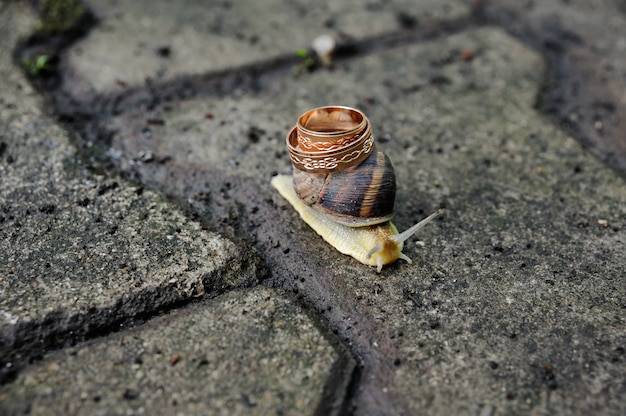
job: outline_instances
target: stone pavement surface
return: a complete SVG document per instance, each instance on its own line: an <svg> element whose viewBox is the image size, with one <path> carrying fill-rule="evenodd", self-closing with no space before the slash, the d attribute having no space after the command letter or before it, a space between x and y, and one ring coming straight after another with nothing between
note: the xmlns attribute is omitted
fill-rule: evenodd
<svg viewBox="0 0 626 416"><path fill-rule="evenodd" d="M384 2L326 1L315 2L246 1L234 2L83 2L0 2L0 414L626 414L626 214L625 159L626 10L620 1L563 2L407 1ZM394 163L398 184L395 224L402 230L440 206L447 214L405 245L414 265L398 262L378 273L327 246L268 185L272 175L291 171L283 139L301 112L328 103L359 107L369 118L379 145ZM332 68L319 67L309 46L315 36L330 33L338 42ZM57 3L65 4L63 16L79 15L66 31L50 31L50 10Z"/></svg>
<svg viewBox="0 0 626 416"><path fill-rule="evenodd" d="M316 407L328 373L338 356L333 347L300 309L285 298L276 296L269 288L260 288L242 291L235 291L170 315L157 318L139 328L129 329L88 345L69 348L61 354L52 354L43 369L32 367L26 370L8 393L22 399L7 402L9 412L43 414L52 411L73 414L102 414L121 413L204 414L208 411L206 399L210 399L211 407L224 414L253 412L260 414L270 414L282 411L295 414L305 414ZM52 386L65 386L58 390Z"/></svg>

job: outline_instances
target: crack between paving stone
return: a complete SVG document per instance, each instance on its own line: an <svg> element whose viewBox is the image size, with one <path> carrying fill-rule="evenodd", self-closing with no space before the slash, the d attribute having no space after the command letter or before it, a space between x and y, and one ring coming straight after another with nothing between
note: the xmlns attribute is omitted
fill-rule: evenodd
<svg viewBox="0 0 626 416"><path fill-rule="evenodd" d="M272 79L285 76L299 61L295 56L285 55L239 67L234 71L230 69L192 76L182 77L163 83L152 83L128 89L122 93L97 95L79 98L71 97L60 90L55 82L42 83L33 79L35 84L49 100L60 117L60 121L81 133L74 143L79 150L85 148L85 141L95 142L105 151L111 136L106 126L111 117L124 112L126 108L144 108L149 109L158 103L173 102L200 96L226 97L234 85L250 93L255 93L263 90ZM369 338L362 339L352 333L341 316L358 315L361 311L348 312L341 309L337 301L333 306L333 312L329 313L319 306L319 298L331 297L332 291L322 286L308 288L293 295L297 299L304 297L307 308L313 311L319 319L325 320L357 362L356 367L350 371L345 357L340 357L334 364L315 414L353 414L362 398L363 378L376 368L375 360L385 360L372 350ZM395 32L340 45L335 58L338 62L406 45L433 40L487 25L497 25L547 57L545 52L525 34L508 30L502 17L485 15L480 7L471 16L450 22L444 22L401 32ZM278 262L266 261L273 255L272 250L260 243L246 241L246 245L256 247L265 260L272 276L265 281L270 286L294 291L298 286L288 278L294 275L294 271L280 270L286 266ZM73 335L81 340L107 335L120 329L119 324L132 325L135 320L145 320L172 309L189 304L194 301L186 299L143 315L128 316L96 331L86 332L81 336ZM37 48L43 39L32 38L16 48L15 59L17 63L32 48ZM241 241L255 238L244 234L254 235L248 230L242 230L241 225L250 220L250 213L246 213L237 221L234 239ZM75 38L56 40L52 46L58 55L80 36L74 34ZM0 374L0 383L13 377L20 365L16 365L10 372ZM109 164L105 169L110 175L125 174ZM64 347L65 342L57 343L43 349ZM183 196L165 192L179 201L184 201ZM387 399L377 404L392 407ZM334 276L319 276L317 283L322 279L332 279ZM48 337L53 338L64 334L51 332ZM35 356L40 348L32 347L32 351ZM157 184L153 189L164 192ZM107 162L107 157L103 155L103 164ZM554 66L555 60L546 59ZM398 411L404 406L398 402ZM87 320L79 326L90 324ZM313 267L314 272L321 271ZM217 296L222 293L212 292Z"/></svg>
<svg viewBox="0 0 626 416"><path fill-rule="evenodd" d="M267 271L253 254L249 259L244 259L245 266L226 271L226 274L236 272L254 273L254 277L247 280L246 284L226 288L221 286L223 270L218 269L211 272L202 278L202 293L194 296L179 298L176 294L180 290L174 286L163 288L147 288L131 295L121 297L115 304L109 307L91 308L78 314L68 315L59 310L50 312L34 320L0 327L0 386L13 381L23 367L41 359L50 352L83 342L103 337L142 324L147 321L177 309L187 307L198 302L217 297L228 292L254 286L267 277Z"/></svg>
<svg viewBox="0 0 626 416"><path fill-rule="evenodd" d="M367 307L354 300L340 278L329 273L323 266L304 260L295 265L289 260L294 257L306 259L309 248L294 235L287 232L289 224L276 218L277 207L270 201L274 195L258 191L258 187L251 179L226 175L219 172L210 172L201 166L187 164L182 166L171 163L166 185L156 179L143 183L149 187L156 187L161 183L160 190L172 198L196 220L214 228L223 227L222 218L228 218L232 207L242 207L239 218L232 228L222 229L229 239L244 239L259 252L270 273L269 277L261 283L267 286L285 291L302 307L324 322L320 330L324 333L332 332L349 352L356 365L351 369L347 368L345 358L336 362L328 379L318 407L320 414L332 410L340 414L351 414L362 408L385 410L393 409L399 415L405 407L401 399L393 394L393 362L397 353L385 328L371 317ZM201 193L214 195L207 206L201 206L202 212L196 211L185 202L189 196ZM155 177L157 168L144 165L137 176ZM279 247L264 239L273 235L281 235ZM227 193L218 192L225 183L229 183ZM283 252L283 247L291 248L287 257ZM199 177L212 179L200 181L193 179ZM344 400L340 406L336 404L341 396ZM343 391L333 390L340 385ZM367 386L363 385L362 380L368 380Z"/></svg>
<svg viewBox="0 0 626 416"><path fill-rule="evenodd" d="M616 104L619 100L614 91L602 84L601 77L597 77L602 70L600 66L602 57L587 47L584 39L558 24L553 24L540 30L533 28L530 22L525 19L524 12L511 10L508 4L486 3L474 9L474 20L481 26L491 25L499 28L540 55L546 63L546 69L535 105L535 110L551 119L557 127L572 137L609 167L613 168L621 177L626 179L626 148L615 143L607 145L607 138L613 135L619 135L623 133L620 126L626 125L626 121L614 120L613 124L605 121L603 130L609 133L598 130L595 125L584 117L572 121L571 115L576 115L605 113L611 116L616 115ZM568 55L575 49L587 59L581 58L574 64L567 60ZM584 95L573 93L580 83L586 84ZM584 66L593 62L591 69ZM626 115L622 109L622 117Z"/></svg>
<svg viewBox="0 0 626 416"><path fill-rule="evenodd" d="M76 144L81 147L85 141L107 143L111 136L106 130L106 121L111 117L124 112L125 108L144 108L148 110L157 103L173 102L200 96L224 97L233 91L233 85L250 93L262 91L271 79L284 76L299 62L297 57L290 54L275 56L264 61L258 61L250 64L192 76L182 76L170 81L159 83L147 81L145 85L132 87L120 93L73 97L59 90L58 74L53 74L47 81L31 77L31 81L50 101L61 122L69 125L82 134ZM562 74L571 73L574 68L567 66L562 60L563 51L553 50L545 39L524 24L519 27L510 23L520 15L507 12L506 8L480 1L474 3L470 15L450 21L435 22L354 41L347 41L338 45L334 59L339 61L352 59L397 47L429 41L489 25L498 27L539 53L548 62L548 70L544 77L543 87L536 106L537 110L551 117L561 129L572 135L587 147L593 146L597 141L589 136L589 130L579 123L573 122L554 105L562 96L567 86L562 84ZM41 33L36 33L15 47L14 60L17 66L26 57L43 48L55 56L61 56L61 52L73 43L84 36L98 23L92 13L87 11L86 18L73 30L68 33L45 38ZM599 155L605 163L619 170L622 175L626 175L626 155L613 154ZM565 36L561 46L567 47L571 37Z"/></svg>
<svg viewBox="0 0 626 416"><path fill-rule="evenodd" d="M83 97L78 100L57 89L58 83L48 83L48 90L43 91L59 115L60 121L81 134L73 140L79 151L79 157L89 162L89 158L79 150L85 148L85 140L97 143L103 154L113 134L106 129L109 118L122 113L127 108L150 108L158 104L201 96L227 96L235 85L249 93L261 92L267 83L275 77L283 77L299 62L296 57L290 55L277 57L243 66L234 71L228 69L211 73L179 78L169 82L157 84L149 82L144 86L131 88L120 94ZM350 332L352 328L342 322L342 316L359 316L363 314L341 311L340 304L335 302L333 315L339 319L329 319L324 313L316 315L322 319L326 319L340 336L341 341L351 354L349 358L340 353L328 378L315 414L352 414L363 397L361 381L364 374L369 375L379 367L382 360L370 349L371 339L359 343ZM375 53L392 48L443 37L469 29L472 25L470 20L464 18L455 21L429 25L417 30L392 33L339 45L335 59L339 61ZM385 398L370 395L373 408L390 409L398 405ZM309 310L317 310L316 302L312 299L318 297L332 297L327 289L307 293ZM95 336L103 336L119 327L120 321L116 321L110 328L103 327L96 333L84 334L81 340ZM121 173L108 163L105 156L102 161L105 175L112 176ZM54 46L64 48L75 40L56 40ZM23 56L28 48L28 41L15 54L16 60ZM229 238L241 241L241 233L235 233ZM390 377L383 377L385 384L390 384ZM62 347L60 342L47 348ZM379 371L378 377L389 371ZM355 366L350 362L354 361L361 363ZM286 288L282 283L275 287ZM249 201L241 201L242 206ZM153 186L160 191L159 186Z"/></svg>

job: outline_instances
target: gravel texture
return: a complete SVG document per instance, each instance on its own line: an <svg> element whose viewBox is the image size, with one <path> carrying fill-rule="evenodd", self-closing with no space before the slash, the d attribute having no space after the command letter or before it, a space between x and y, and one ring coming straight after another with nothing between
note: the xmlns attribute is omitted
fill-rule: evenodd
<svg viewBox="0 0 626 416"><path fill-rule="evenodd" d="M40 28L35 10L22 2L0 2L0 274L0 413L15 414L480 414L626 414L626 330L626 190L623 170L622 91L624 8L620 1L548 2L425 1L384 3L320 2L308 8L299 3L259 2L182 3L84 2L98 21L70 41L59 35L27 38ZM274 174L291 172L283 138L302 112L329 103L355 106L369 117L378 145L394 163L398 184L395 223L401 231L440 207L447 213L407 242L404 251L415 263L400 261L377 272L336 251L315 234L268 184ZM293 53L326 32L339 42L330 68ZM46 51L59 58L53 74L25 76L19 59Z"/></svg>
<svg viewBox="0 0 626 416"><path fill-rule="evenodd" d="M36 415L59 414L121 415L158 414L206 414L217 415L248 414L259 415L276 414L295 415L306 414L316 407L328 373L339 354L300 308L271 290L263 288L233 291L216 299L157 318L142 326L118 333L104 339L54 353L22 373L9 388L0 393L0 410L4 414L29 414Z"/></svg>

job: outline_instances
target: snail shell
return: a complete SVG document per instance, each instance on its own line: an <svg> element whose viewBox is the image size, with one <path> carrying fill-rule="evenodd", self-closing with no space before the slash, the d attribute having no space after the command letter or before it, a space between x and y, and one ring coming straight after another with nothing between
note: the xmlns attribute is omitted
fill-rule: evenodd
<svg viewBox="0 0 626 416"><path fill-rule="evenodd" d="M388 221L393 218L396 188L396 183L394 170L388 157L382 151L373 151L364 161L359 164L334 173L308 173L293 167L293 185L296 193L304 203L325 214L333 217L336 222L353 227L358 227L376 224Z"/></svg>
<svg viewBox="0 0 626 416"><path fill-rule="evenodd" d="M282 175L274 177L271 183L279 192L299 213L303 220L336 249L368 265L377 267L379 273L384 265L392 263L400 258L410 263L410 259L402 253L404 241L429 222L444 212L439 210L401 234L390 221L394 214L396 186L394 169L386 155L375 148L369 121L362 112L348 107L331 106L317 108L304 113L287 136L287 146L293 166L293 177Z"/></svg>

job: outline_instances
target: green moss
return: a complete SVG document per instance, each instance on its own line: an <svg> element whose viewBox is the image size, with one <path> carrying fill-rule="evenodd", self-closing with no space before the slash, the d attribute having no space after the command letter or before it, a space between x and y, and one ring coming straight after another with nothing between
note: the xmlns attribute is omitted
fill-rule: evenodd
<svg viewBox="0 0 626 416"><path fill-rule="evenodd" d="M43 0L41 4L41 22L40 31L48 33L62 33L70 31L76 28L85 16L87 11L84 5L79 0Z"/></svg>
<svg viewBox="0 0 626 416"><path fill-rule="evenodd" d="M39 76L46 72L52 71L51 57L45 54L41 54L33 57L27 58L22 61L22 66L26 72L33 76Z"/></svg>
<svg viewBox="0 0 626 416"><path fill-rule="evenodd" d="M309 71L313 70L317 63L317 59L310 54L308 50L299 48L294 51L294 52L297 57L301 59L300 64L293 68L293 73L298 74Z"/></svg>
<svg viewBox="0 0 626 416"><path fill-rule="evenodd" d="M303 60L308 59L309 57L309 53L306 49L300 48L301 49L297 49L294 51L295 55Z"/></svg>

